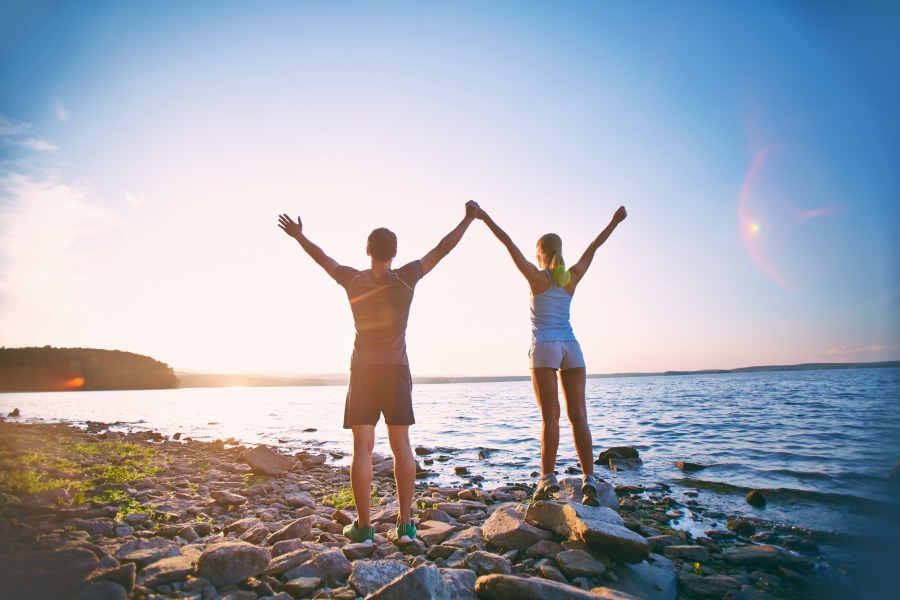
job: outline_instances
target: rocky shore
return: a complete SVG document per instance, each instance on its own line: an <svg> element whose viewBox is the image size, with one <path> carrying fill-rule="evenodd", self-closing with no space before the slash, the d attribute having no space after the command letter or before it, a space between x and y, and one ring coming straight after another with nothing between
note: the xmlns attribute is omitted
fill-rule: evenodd
<svg viewBox="0 0 900 600"><path fill-rule="evenodd" d="M743 599L853 597L851 580L823 567L820 550L812 540L794 532L763 530L745 519L726 519L727 526L694 537L668 525L682 508L660 487L601 486L602 507L581 506L580 478L565 478L557 501L531 502L532 485L516 483L489 490L476 487L443 487L420 480L413 503L420 535L410 544L393 539L397 510L391 459L376 455L373 503L374 544L351 544L340 531L355 518L347 468L329 465L329 454L282 455L264 446L251 448L219 441L208 443L144 432L128 434L111 431L103 424L91 424L86 431L66 425L41 425L0 422L0 598L101 600L171 598L250 600L266 598L403 599L626 599L665 600L707 598Z"/></svg>

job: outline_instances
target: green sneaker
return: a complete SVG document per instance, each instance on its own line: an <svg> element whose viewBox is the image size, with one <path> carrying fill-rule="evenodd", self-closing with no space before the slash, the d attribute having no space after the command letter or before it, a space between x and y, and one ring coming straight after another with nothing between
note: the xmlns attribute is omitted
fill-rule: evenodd
<svg viewBox="0 0 900 600"><path fill-rule="evenodd" d="M344 527L343 532L344 536L354 542L359 543L374 543L374 527L370 525L370 526L360 528L358 525L358 520L354 520L352 523Z"/></svg>
<svg viewBox="0 0 900 600"><path fill-rule="evenodd" d="M416 536L416 528L414 523L412 520L408 523L398 523L396 527L396 534L398 542L404 543L408 543L414 540Z"/></svg>

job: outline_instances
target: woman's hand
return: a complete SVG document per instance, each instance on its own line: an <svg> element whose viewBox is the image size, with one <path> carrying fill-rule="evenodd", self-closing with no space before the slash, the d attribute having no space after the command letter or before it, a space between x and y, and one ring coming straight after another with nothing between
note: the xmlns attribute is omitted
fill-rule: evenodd
<svg viewBox="0 0 900 600"><path fill-rule="evenodd" d="M296 223L289 217L285 214L279 215L279 222L278 226L288 235L296 239L302 234L302 222L299 216Z"/></svg>
<svg viewBox="0 0 900 600"><path fill-rule="evenodd" d="M466 217L474 219L478 218L480 211L481 213L478 203L473 200L469 200L465 205L466 211Z"/></svg>

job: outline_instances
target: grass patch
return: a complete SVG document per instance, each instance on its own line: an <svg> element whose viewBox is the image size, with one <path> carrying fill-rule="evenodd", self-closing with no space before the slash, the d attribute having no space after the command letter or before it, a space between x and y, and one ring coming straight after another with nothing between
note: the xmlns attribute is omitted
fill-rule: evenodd
<svg viewBox="0 0 900 600"><path fill-rule="evenodd" d="M35 493L63 488L68 489L78 487L79 483L70 480L50 478L32 468L9 470L3 469L0 473L0 493L24 496Z"/></svg>
<svg viewBox="0 0 900 600"><path fill-rule="evenodd" d="M154 508L145 506L128 496L124 491L118 490L106 490L102 495L91 498L93 502L105 505L117 505L118 509L115 517L122 522L128 514L139 513L147 514L150 519L156 522L160 519L160 516Z"/></svg>
<svg viewBox="0 0 900 600"><path fill-rule="evenodd" d="M334 493L323 496L322 503L327 506L330 506L337 510L341 510L347 507L355 504L351 486L343 486ZM370 497L370 506L374 508L378 506L381 497L378 492L377 488L373 488Z"/></svg>
<svg viewBox="0 0 900 600"><path fill-rule="evenodd" d="M71 444L68 449L73 453L79 454L97 463L86 468L84 472L96 483L130 483L154 476L159 472L160 468L152 464L159 451L155 448L129 442L113 441Z"/></svg>
<svg viewBox="0 0 900 600"><path fill-rule="evenodd" d="M244 477L247 486L249 487L253 485L265 483L271 480L269 476L253 474L245 474Z"/></svg>

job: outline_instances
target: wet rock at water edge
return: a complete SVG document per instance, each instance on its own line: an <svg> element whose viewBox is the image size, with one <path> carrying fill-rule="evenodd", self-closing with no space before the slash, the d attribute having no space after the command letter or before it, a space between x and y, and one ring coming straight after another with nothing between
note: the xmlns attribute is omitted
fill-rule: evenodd
<svg viewBox="0 0 900 600"><path fill-rule="evenodd" d="M612 447L600 453L594 463L599 465L604 464L608 464L609 458L626 459L634 459L639 458L639 452L633 447L624 446L622 447Z"/></svg>
<svg viewBox="0 0 900 600"><path fill-rule="evenodd" d="M684 461L676 461L674 464L680 469L686 472L692 472L702 470L708 467L705 465Z"/></svg>
<svg viewBox="0 0 900 600"><path fill-rule="evenodd" d="M9 412L7 416L10 417L20 417L21 413L19 408L15 408L13 411Z"/></svg>
<svg viewBox="0 0 900 600"><path fill-rule="evenodd" d="M759 508L764 508L766 505L766 500L762 493L758 490L753 490L746 495L746 501L752 506Z"/></svg>

